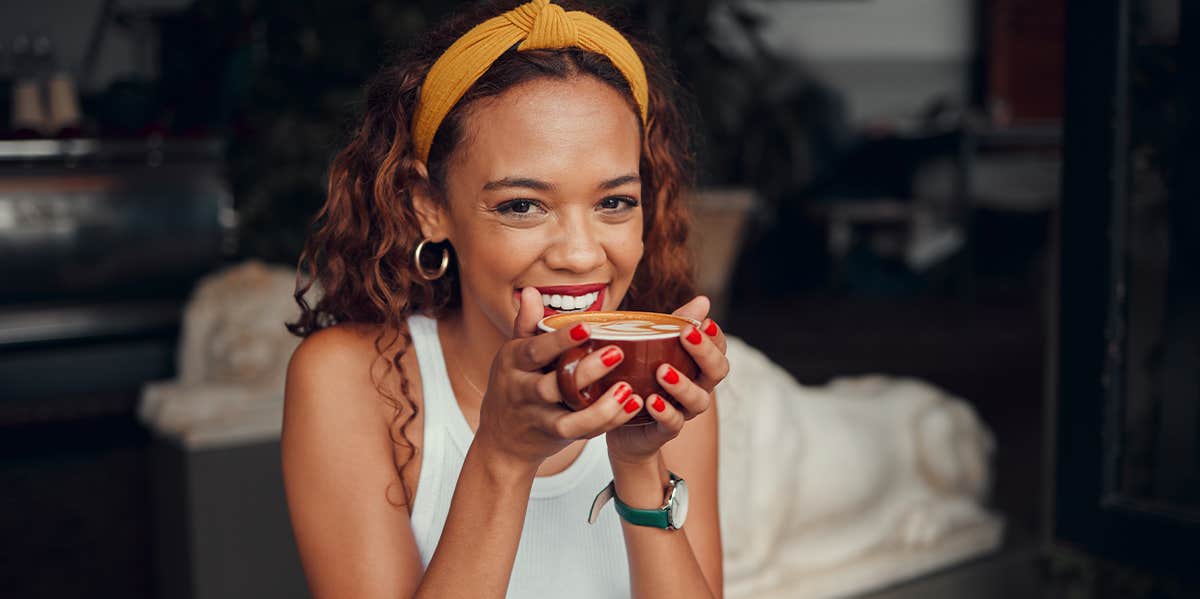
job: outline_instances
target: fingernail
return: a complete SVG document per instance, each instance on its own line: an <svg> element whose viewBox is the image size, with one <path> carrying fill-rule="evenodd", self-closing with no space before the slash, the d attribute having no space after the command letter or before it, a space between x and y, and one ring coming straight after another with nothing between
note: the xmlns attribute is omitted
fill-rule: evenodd
<svg viewBox="0 0 1200 599"><path fill-rule="evenodd" d="M571 328L569 333L572 340L577 341L581 341L587 338L589 335L588 331L584 324L580 323Z"/></svg>
<svg viewBox="0 0 1200 599"><path fill-rule="evenodd" d="M601 356L602 363L606 366L612 366L621 360L622 356L622 351L618 348L613 347L604 351Z"/></svg>
<svg viewBox="0 0 1200 599"><path fill-rule="evenodd" d="M675 369L669 366L668 366L667 370L663 377L666 382L673 385L679 383L679 375Z"/></svg>
<svg viewBox="0 0 1200 599"><path fill-rule="evenodd" d="M686 340L695 345L701 344L702 338L699 329L693 326L691 332L687 335Z"/></svg>
<svg viewBox="0 0 1200 599"><path fill-rule="evenodd" d="M630 395L632 391L631 387L623 382L619 385L613 396L617 399L618 403L624 403Z"/></svg>
<svg viewBox="0 0 1200 599"><path fill-rule="evenodd" d="M637 400L632 400L625 403L624 407L625 413L632 413L638 410L641 406Z"/></svg>
<svg viewBox="0 0 1200 599"><path fill-rule="evenodd" d="M710 320L708 325L705 330L706 334L711 337L715 337L718 333L719 329L715 321Z"/></svg>
<svg viewBox="0 0 1200 599"><path fill-rule="evenodd" d="M659 412L663 412L666 406L664 401L661 396L656 395L654 400L652 404L653 409Z"/></svg>

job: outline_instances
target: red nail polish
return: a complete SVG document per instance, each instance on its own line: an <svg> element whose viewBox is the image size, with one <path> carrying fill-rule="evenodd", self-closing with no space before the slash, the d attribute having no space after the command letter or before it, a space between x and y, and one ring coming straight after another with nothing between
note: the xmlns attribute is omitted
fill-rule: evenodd
<svg viewBox="0 0 1200 599"><path fill-rule="evenodd" d="M573 341L581 341L587 338L589 334L585 326L581 323L576 325L570 329L570 336Z"/></svg>
<svg viewBox="0 0 1200 599"><path fill-rule="evenodd" d="M621 350L617 348L610 348L601 355L602 363L606 366L612 366L621 360L622 356Z"/></svg>
<svg viewBox="0 0 1200 599"><path fill-rule="evenodd" d="M675 369L669 366L666 372L663 376L664 380L669 384L673 385L679 383L679 375Z"/></svg>
<svg viewBox="0 0 1200 599"><path fill-rule="evenodd" d="M618 387L614 393L614 397L617 399L618 403L623 403L627 400L630 395L632 391L631 387L624 383L620 383Z"/></svg>
<svg viewBox="0 0 1200 599"><path fill-rule="evenodd" d="M655 400L652 404L653 409L659 412L663 412L666 406L664 401L661 396L655 396Z"/></svg>
<svg viewBox="0 0 1200 599"><path fill-rule="evenodd" d="M641 407L639 403L635 400L631 400L624 404L624 409L626 413L632 413L636 411Z"/></svg>
<svg viewBox="0 0 1200 599"><path fill-rule="evenodd" d="M715 337L719 331L717 324L713 321L710 320L708 327L705 330L706 334L711 337Z"/></svg>
<svg viewBox="0 0 1200 599"><path fill-rule="evenodd" d="M702 340L699 329L694 326L685 339L694 345L700 344Z"/></svg>

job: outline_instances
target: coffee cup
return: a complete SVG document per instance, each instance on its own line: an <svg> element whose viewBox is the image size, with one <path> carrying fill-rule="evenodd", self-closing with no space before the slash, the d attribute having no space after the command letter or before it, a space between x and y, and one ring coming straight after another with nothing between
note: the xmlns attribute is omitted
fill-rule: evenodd
<svg viewBox="0 0 1200 599"><path fill-rule="evenodd" d="M540 331L551 332L586 322L590 331L589 339L561 354L555 367L559 389L567 407L577 411L588 407L608 389L621 380L632 386L632 392L644 398L657 394L679 406L657 381L656 372L663 363L669 364L683 375L694 381L699 372L699 366L678 340L689 326L699 326L698 321L678 316L659 313L631 311L598 311L569 314L556 314L544 318L537 324ZM624 360L599 380L581 388L575 381L575 371L578 361L593 351L601 349L610 345L618 346L624 354ZM655 420L648 414L642 411L627 424L648 424Z"/></svg>

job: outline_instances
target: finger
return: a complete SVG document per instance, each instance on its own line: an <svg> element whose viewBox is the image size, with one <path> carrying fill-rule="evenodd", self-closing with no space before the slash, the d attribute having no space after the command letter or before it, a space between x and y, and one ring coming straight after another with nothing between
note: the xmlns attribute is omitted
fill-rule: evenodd
<svg viewBox="0 0 1200 599"><path fill-rule="evenodd" d="M644 402L642 397L636 394L632 394L620 404L622 408L620 411L609 424L603 432L606 433L621 427L628 423L640 413L644 407Z"/></svg>
<svg viewBox="0 0 1200 599"><path fill-rule="evenodd" d="M713 319L707 319L702 322L700 328L706 336L710 338L722 354L726 353L727 349L727 340L723 330Z"/></svg>
<svg viewBox="0 0 1200 599"><path fill-rule="evenodd" d="M535 287L523 287L518 297L517 315L514 322L513 337L518 338L531 337L537 334L537 324L544 315L544 306L541 299L541 295Z"/></svg>
<svg viewBox="0 0 1200 599"><path fill-rule="evenodd" d="M576 368L574 376L577 387L582 389L592 384L610 372L624 360L625 356L620 347L613 345L609 345L592 352L580 360Z"/></svg>
<svg viewBox="0 0 1200 599"><path fill-rule="evenodd" d="M536 371L556 360L566 349L581 344L590 337L590 327L585 323L579 323L567 328L559 329L552 332L524 339L519 339L514 346L513 366L518 369L531 372Z"/></svg>
<svg viewBox="0 0 1200 599"><path fill-rule="evenodd" d="M624 358L624 354L620 348L614 345L608 345L581 358L575 369L574 379L578 389L582 390L591 385L616 368ZM540 377L536 384L536 395L544 402L554 404L563 400L558 384L557 373L552 372Z"/></svg>
<svg viewBox="0 0 1200 599"><path fill-rule="evenodd" d="M701 332L700 327L690 326L683 331L680 337L680 342L696 362L700 369L700 374L695 382L710 392L729 372L729 363L724 353L707 334Z"/></svg>
<svg viewBox="0 0 1200 599"><path fill-rule="evenodd" d="M553 371L549 373L540 375L534 385L534 395L542 402L551 405L563 403L564 399L559 388L557 378L557 373Z"/></svg>
<svg viewBox="0 0 1200 599"><path fill-rule="evenodd" d="M703 388L668 364L662 364L656 373L659 383L682 408L684 419L690 419L707 410L711 403L711 392Z"/></svg>
<svg viewBox="0 0 1200 599"><path fill-rule="evenodd" d="M642 396L625 391L621 391L619 395L613 397L621 404L621 408L606 425L602 429L595 431L593 436L598 436L616 429L626 424L634 418L643 410L644 402ZM628 394L627 398L623 400L620 394Z"/></svg>
<svg viewBox="0 0 1200 599"><path fill-rule="evenodd" d="M711 307L710 299L703 295L699 295L694 298L679 308L675 310L672 314L697 321L702 321L707 317Z"/></svg>
<svg viewBox="0 0 1200 599"><path fill-rule="evenodd" d="M682 429L687 419L685 415L670 402L658 394L652 394L646 398L646 410L656 422L659 432L670 439L676 437Z"/></svg>
<svg viewBox="0 0 1200 599"><path fill-rule="evenodd" d="M583 410L565 413L555 416L552 422L552 432L560 438L567 439L592 438L626 422L642 408L641 400L632 394L632 388L625 382L618 382L611 387L594 402Z"/></svg>

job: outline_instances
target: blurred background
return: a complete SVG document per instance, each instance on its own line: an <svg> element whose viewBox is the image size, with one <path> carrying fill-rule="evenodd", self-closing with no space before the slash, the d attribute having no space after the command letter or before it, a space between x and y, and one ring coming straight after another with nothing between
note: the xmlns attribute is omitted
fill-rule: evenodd
<svg viewBox="0 0 1200 599"><path fill-rule="evenodd" d="M996 437L989 508L1006 519L1005 543L991 554L891 589L928 597L954 576L985 589L996 580L1022 580L1021 597L1198 597L1194 559L1200 552L1200 280L1196 137L1198 6L1185 0L613 0L607 3L662 43L694 101L700 173L693 203L702 290L716 298L722 324L810 386L848 375L879 373L924 379L969 402ZM458 5L451 1L117 0L10 0L0 5L0 358L0 596L226 597L222 584L251 591L269 579L272 596L304 596L278 485L277 446L260 430L189 442L146 414L147 383L188 377L181 348L188 298L203 277L249 260L293 269L309 222L324 196L326 168L362 107L362 85L385 61ZM249 572L238 551L272 556Z"/></svg>

